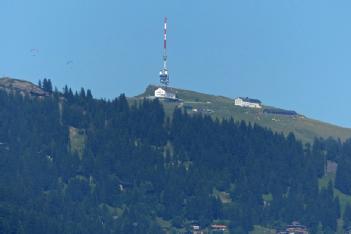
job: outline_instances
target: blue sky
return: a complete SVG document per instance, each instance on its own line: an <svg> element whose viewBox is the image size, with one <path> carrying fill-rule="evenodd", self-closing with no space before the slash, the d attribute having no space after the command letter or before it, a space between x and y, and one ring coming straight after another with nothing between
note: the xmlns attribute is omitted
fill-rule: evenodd
<svg viewBox="0 0 351 234"><path fill-rule="evenodd" d="M131 96L141 93L149 83L158 84L158 72L162 65L162 25L164 15L169 17L168 36L170 77L172 86L192 90L231 97L244 96L261 99L265 104L295 110L310 117L344 126L351 127L351 109L348 103L351 99L351 45L351 0L217 0L154 0L150 1L118 0L0 0L0 75L29 80L36 83L39 79L48 78L60 89L66 84L75 89L83 87L92 89L95 97L113 98L121 93Z"/></svg>

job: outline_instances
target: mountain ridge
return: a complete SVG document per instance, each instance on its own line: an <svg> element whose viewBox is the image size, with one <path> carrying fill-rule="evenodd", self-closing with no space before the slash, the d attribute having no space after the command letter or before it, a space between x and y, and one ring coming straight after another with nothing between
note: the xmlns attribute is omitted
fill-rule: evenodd
<svg viewBox="0 0 351 234"><path fill-rule="evenodd" d="M180 107L190 114L203 114L212 116L213 118L224 119L232 118L236 121L244 121L248 123L255 124L265 127L274 131L274 132L288 134L293 131L296 137L306 143L311 143L314 139L319 137L326 138L331 137L343 141L351 137L351 128L342 127L335 124L325 122L307 117L299 113L289 116L266 112L266 110L286 110L263 104L262 109L256 109L239 107L234 105L234 99L219 95L213 95L190 90L170 87L169 89L177 95L183 101L179 102L162 102L167 115L171 116L175 108ZM0 89L10 93L17 93L34 97L47 97L51 95L39 86L25 80L16 79L8 77L2 77L0 80ZM131 101L148 97L153 96L155 89L159 87L155 85L149 85L143 93L134 97L127 98Z"/></svg>
<svg viewBox="0 0 351 234"><path fill-rule="evenodd" d="M169 89L173 92L182 100L182 104L176 104L168 102L163 102L166 111L169 115L175 107L180 106L190 114L195 114L199 113L210 115L218 119L234 118L235 121L244 121L262 126L270 129L278 133L282 132L286 135L292 132L301 140L304 142L313 142L314 138L326 138L330 137L344 141L345 140L351 137L351 128L342 127L335 124L325 122L307 117L302 114L298 113L296 115L288 116L265 112L265 110L281 110L288 111L283 109L264 104L262 109L258 109L239 107L234 105L234 99L229 97L207 94L195 91L170 87ZM134 98L143 98L152 96L155 89L159 87L155 85L149 85L143 93Z"/></svg>

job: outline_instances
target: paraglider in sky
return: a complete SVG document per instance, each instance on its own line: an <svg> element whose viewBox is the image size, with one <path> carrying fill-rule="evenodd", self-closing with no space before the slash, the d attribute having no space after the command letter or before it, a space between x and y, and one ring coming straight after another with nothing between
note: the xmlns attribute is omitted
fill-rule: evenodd
<svg viewBox="0 0 351 234"><path fill-rule="evenodd" d="M39 52L39 50L35 48L32 48L30 51L31 56L37 56L37 55Z"/></svg>

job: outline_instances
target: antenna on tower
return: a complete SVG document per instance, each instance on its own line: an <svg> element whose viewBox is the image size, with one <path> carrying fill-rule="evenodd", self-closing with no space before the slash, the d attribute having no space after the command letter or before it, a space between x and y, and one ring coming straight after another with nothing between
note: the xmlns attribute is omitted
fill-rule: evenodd
<svg viewBox="0 0 351 234"><path fill-rule="evenodd" d="M165 17L164 20L164 35L163 58L163 67L160 71L160 82L166 89L169 83L169 77L167 65L167 17Z"/></svg>
<svg viewBox="0 0 351 234"><path fill-rule="evenodd" d="M159 88L155 90L155 97L164 100L178 101L175 94L171 92L168 90L169 80L169 75L167 65L167 17L165 17L164 20L164 33L163 58L163 68L161 69L159 74L160 78L160 82L163 87L164 88L159 87Z"/></svg>

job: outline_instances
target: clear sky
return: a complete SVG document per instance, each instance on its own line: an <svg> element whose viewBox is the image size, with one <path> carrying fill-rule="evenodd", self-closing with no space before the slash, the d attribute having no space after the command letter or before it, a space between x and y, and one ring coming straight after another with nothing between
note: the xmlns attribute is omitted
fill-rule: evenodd
<svg viewBox="0 0 351 234"><path fill-rule="evenodd" d="M60 90L66 83L74 89L91 88L95 97L113 98L124 92L128 96L136 95L142 92L148 84L158 84L158 72L162 65L162 45L163 17L168 16L169 21L168 28L169 64L171 86L230 97L247 96L262 100L265 104L295 110L310 117L344 126L351 127L350 89L351 85L351 0L346 0L148 0L0 0L0 76L7 76L36 82L40 79L50 78Z"/></svg>

